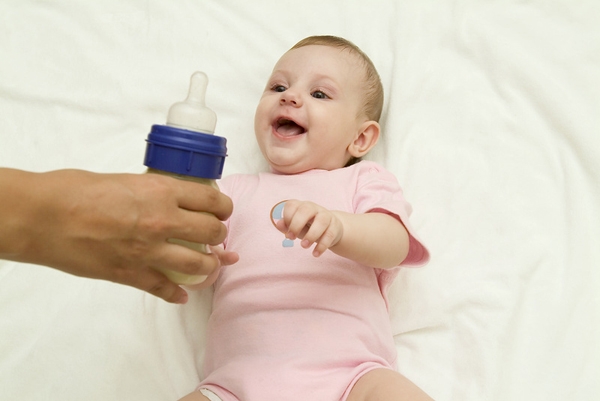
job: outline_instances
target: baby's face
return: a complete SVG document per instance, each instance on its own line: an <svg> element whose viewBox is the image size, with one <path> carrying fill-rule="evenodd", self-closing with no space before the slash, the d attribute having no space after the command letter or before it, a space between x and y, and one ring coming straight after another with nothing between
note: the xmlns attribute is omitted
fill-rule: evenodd
<svg viewBox="0 0 600 401"><path fill-rule="evenodd" d="M360 131L362 124L368 119L360 112L364 90L364 70L357 57L347 51L327 46L311 45L292 50L284 54L275 66L257 108L255 118L255 132L260 149L274 171L283 174L292 174L314 169L330 170L343 167L350 157L348 147Z"/></svg>

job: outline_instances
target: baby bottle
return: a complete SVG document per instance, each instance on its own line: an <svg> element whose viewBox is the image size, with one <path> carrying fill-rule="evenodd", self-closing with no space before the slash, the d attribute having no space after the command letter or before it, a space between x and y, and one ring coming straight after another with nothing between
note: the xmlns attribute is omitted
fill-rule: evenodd
<svg viewBox="0 0 600 401"><path fill-rule="evenodd" d="M165 175L218 188L215 180L221 178L223 168L226 155L226 138L213 135L216 124L216 114L205 105L205 95L208 79L204 72L195 72L191 77L188 95L184 101L173 104L169 110L166 125L153 125L147 139L147 144L144 165L148 167L147 172ZM178 284L190 285L200 283L205 280L207 276L199 275L188 275L165 269L158 269L172 281ZM206 245L177 239L169 239L169 242L179 244L200 252L209 253Z"/></svg>

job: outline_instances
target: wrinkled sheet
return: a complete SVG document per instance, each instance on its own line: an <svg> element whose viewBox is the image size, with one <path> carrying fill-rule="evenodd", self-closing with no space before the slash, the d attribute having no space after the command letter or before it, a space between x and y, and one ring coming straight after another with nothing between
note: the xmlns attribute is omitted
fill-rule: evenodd
<svg viewBox="0 0 600 401"><path fill-rule="evenodd" d="M391 315L399 357L399 370L438 400L469 401L494 400L597 400L600 396L600 245L600 3L595 1L411 1L235 1L231 0L96 2L5 0L0 3L0 166L38 171L75 167L100 172L142 172L146 137L151 125L164 122L169 105L185 97L190 74L199 69L210 76L206 103L218 114L217 134L228 138L229 155L224 174L259 171L265 168L252 132L254 110L274 62L297 40L312 34L335 34L351 39L370 55L380 72L386 93L382 141L369 157L396 173L414 210L412 223L433 255L427 267L403 270L391 289ZM187 306L175 306L131 288L107 282L84 279L39 266L0 262L0 400L174 400L194 389L201 375L205 324L210 310L210 290L192 294Z"/></svg>

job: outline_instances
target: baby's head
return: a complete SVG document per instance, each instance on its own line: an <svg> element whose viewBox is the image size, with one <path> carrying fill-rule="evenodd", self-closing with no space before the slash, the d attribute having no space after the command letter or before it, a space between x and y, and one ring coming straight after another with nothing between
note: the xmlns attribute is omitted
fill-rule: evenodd
<svg viewBox="0 0 600 401"><path fill-rule="evenodd" d="M377 142L379 135L379 121L383 103L383 91L379 76L370 59L355 45L344 39L331 36L312 36L300 41L281 57L275 66L256 111L255 122L255 132L261 150L274 171L285 174L294 174L313 169L333 170L351 164L369 151Z"/></svg>
<svg viewBox="0 0 600 401"><path fill-rule="evenodd" d="M296 43L290 50L312 45L328 46L346 51L353 55L362 66L364 71L363 85L364 95L362 110L369 120L379 122L383 108L384 98L384 93L379 74L370 58L357 46L353 43L343 38L335 36L310 36Z"/></svg>

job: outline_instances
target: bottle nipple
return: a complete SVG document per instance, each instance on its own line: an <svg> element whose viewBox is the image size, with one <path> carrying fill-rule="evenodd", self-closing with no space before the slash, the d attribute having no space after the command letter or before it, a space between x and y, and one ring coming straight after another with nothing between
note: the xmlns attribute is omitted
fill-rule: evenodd
<svg viewBox="0 0 600 401"><path fill-rule="evenodd" d="M167 125L188 130L197 131L213 135L216 125L217 116L210 108L206 107L205 100L206 89L208 84L208 78L205 73L198 71L191 76L189 89L187 98L183 102L178 102L172 105L169 110L167 120Z"/></svg>

